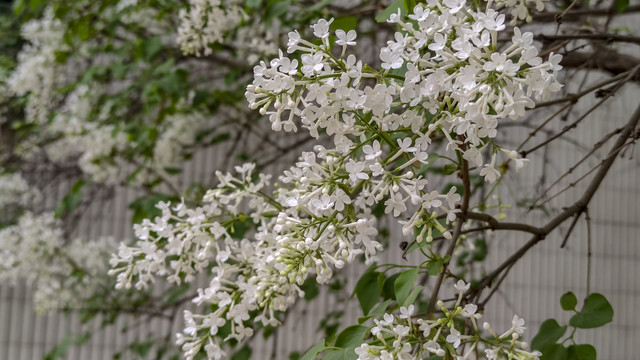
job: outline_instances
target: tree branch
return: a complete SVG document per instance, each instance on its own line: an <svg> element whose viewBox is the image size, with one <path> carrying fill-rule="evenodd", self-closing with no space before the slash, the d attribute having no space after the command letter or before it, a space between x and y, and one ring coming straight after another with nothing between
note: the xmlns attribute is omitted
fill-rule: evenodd
<svg viewBox="0 0 640 360"><path fill-rule="evenodd" d="M467 218L472 220L476 220L485 222L489 224L491 230L514 230L518 231L527 232L536 235L544 235L544 230L540 228L527 224L520 223L500 222L489 214L473 212L467 212Z"/></svg>
<svg viewBox="0 0 640 360"><path fill-rule="evenodd" d="M584 16L608 16L612 13L612 9L608 8L588 8L586 9L581 9L568 12L562 17L562 20L584 20ZM562 13L556 12L550 12L548 13L544 13L532 14L532 18L534 22L548 22L550 21L555 22L557 16ZM640 11L640 5L634 5L628 7L624 13L620 14L621 15ZM613 11L615 14L615 9Z"/></svg>
<svg viewBox="0 0 640 360"><path fill-rule="evenodd" d="M572 52L564 55L560 64L564 67L570 68L593 69L598 69L616 75L629 71L640 65L640 59L626 54L622 54L610 48L606 48L599 51L591 52ZM636 72L631 79L634 81L640 81L640 75Z"/></svg>
<svg viewBox="0 0 640 360"><path fill-rule="evenodd" d="M443 267L437 279L428 304L427 313L428 314L432 313L435 309L435 305L438 299L439 292L445 276L458 239L461 233L463 225L467 218L471 192L471 187L468 161L461 156L460 157L462 164L461 177L462 175L464 193L463 196L463 200L460 213L457 217L457 222L452 237L452 241L447 251L445 259L449 258L443 265Z"/></svg>
<svg viewBox="0 0 640 360"><path fill-rule="evenodd" d="M537 40L544 41L581 40L591 40L609 42L613 42L613 41L629 43L640 45L640 37L608 33L582 33L578 34L572 34L550 35L540 34L533 37Z"/></svg>
<svg viewBox="0 0 640 360"><path fill-rule="evenodd" d="M487 287L499 276L501 272L510 267L526 254L529 250L539 242L545 239L547 235L569 218L586 210L586 209L614 162L618 154L630 136L634 135L634 131L640 120L640 105L639 105L612 147L608 157L603 163L599 170L591 181L588 187L578 201L566 208L541 228L542 232L533 236L529 241L507 259L499 266L489 274L483 278L477 286L470 289L465 293L465 297L473 297Z"/></svg>

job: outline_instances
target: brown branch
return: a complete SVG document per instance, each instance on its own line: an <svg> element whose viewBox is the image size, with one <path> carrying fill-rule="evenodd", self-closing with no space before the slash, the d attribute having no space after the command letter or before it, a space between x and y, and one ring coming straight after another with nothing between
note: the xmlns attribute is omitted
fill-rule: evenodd
<svg viewBox="0 0 640 360"><path fill-rule="evenodd" d="M536 104L534 109L537 109L550 106L567 102L575 103L581 98L586 95L592 92L600 89L604 86L614 83L624 78L629 75L632 71L636 71L635 68L630 69L630 70L620 73L613 77L603 81L595 84L584 90L574 94L569 94L565 97L544 102ZM636 65L640 64L640 59L639 61Z"/></svg>
<svg viewBox="0 0 640 360"><path fill-rule="evenodd" d="M616 84L610 89L606 93L599 102L593 106L572 123L564 127L561 131L535 146L528 150L520 151L522 157L526 157L526 155L534 151L547 145L551 142L560 137L572 129L577 127L577 125L581 122L592 112L600 106L607 100L614 95L616 91L620 89L625 83L629 81L638 73L638 69L640 69L640 65L637 65L634 70L629 72L627 76Z"/></svg>
<svg viewBox="0 0 640 360"><path fill-rule="evenodd" d="M485 222L489 224L491 230L513 230L525 232L530 233L536 235L544 235L543 229L527 224L522 223L518 223L500 222L489 214L473 212L467 212L467 218L473 220L481 221Z"/></svg>
<svg viewBox="0 0 640 360"><path fill-rule="evenodd" d="M625 127L621 127L611 132L598 141L587 154L570 168L543 191L533 203L530 208L533 209L540 200L556 185L563 179L567 176L571 174L585 161L589 158L613 136L620 133Z"/></svg>
<svg viewBox="0 0 640 360"><path fill-rule="evenodd" d="M610 150L610 156L605 160L581 197L572 205L566 208L542 227L542 233L534 235L529 241L507 259L493 271L482 279L478 285L468 290L465 296L469 298L474 296L490 285L504 270L510 267L520 259L533 247L539 242L545 239L548 234L571 217L578 213L585 211L590 202L613 164L617 156L629 137L634 135L635 129L640 121L640 104Z"/></svg>
<svg viewBox="0 0 640 360"><path fill-rule="evenodd" d="M567 20L571 21L576 20L584 20L584 16L610 16L613 11L609 8L588 8L586 9L581 9L568 12L562 17L562 21ZM534 22L543 22L556 21L556 17L562 13L556 12L552 12L548 13L542 13L532 14L532 18ZM640 5L635 5L633 6L629 6L624 13L621 13L621 15L640 11Z"/></svg>
<svg viewBox="0 0 640 360"><path fill-rule="evenodd" d="M582 213L582 211L580 211L575 214L574 215L569 227L569 228L566 233L560 248L564 248L569 238Z"/></svg>
<svg viewBox="0 0 640 360"><path fill-rule="evenodd" d="M537 40L545 42L546 41L580 40L590 40L608 42L620 42L631 43L635 44L640 45L640 37L608 33L582 33L580 34L572 34L550 35L540 34L533 37Z"/></svg>
<svg viewBox="0 0 640 360"><path fill-rule="evenodd" d="M571 101L557 111L549 117L541 124L532 131L531 131L526 139L518 146L517 151L520 151L525 144L531 139L540 131L552 120L562 112L571 106L575 103L575 101ZM574 99L577 101L577 98Z"/></svg>
<svg viewBox="0 0 640 360"><path fill-rule="evenodd" d="M591 271L591 259L592 255L591 246L591 239L592 235L591 230L591 220L588 209L587 207L585 210L585 219L587 227L587 267L586 292L585 299L590 293Z"/></svg>
<svg viewBox="0 0 640 360"><path fill-rule="evenodd" d="M509 265L509 266L504 272L502 276L491 290L489 294L486 296L487 297L478 303L478 304L480 308L484 308L484 307L491 298L498 290L500 286L506 278L507 277L509 272L513 267L514 263ZM476 297L475 301L479 301L480 292L476 296Z"/></svg>
<svg viewBox="0 0 640 360"><path fill-rule="evenodd" d="M600 167L611 157L615 157L619 151L622 151L626 147L636 142L633 140L627 143L626 143L621 147L615 153L611 153L597 165L593 167L587 172L579 178L562 189L538 205L537 206L542 206L549 202L555 198L569 189L575 187L578 183L586 178L590 174L596 170ZM532 205L531 210L536 206L534 205Z"/></svg>
<svg viewBox="0 0 640 360"><path fill-rule="evenodd" d="M592 52L574 52L564 55L560 65L569 68L575 68L598 69L616 75L627 72L637 67L640 63L640 59L629 55L620 53L610 48L603 48L598 51ZM636 72L631 80L635 81L640 81L640 75Z"/></svg>
<svg viewBox="0 0 640 360"><path fill-rule="evenodd" d="M563 21L564 17L568 14L571 9L577 5L580 1L581 0L573 0L569 6L563 11L559 14L557 14L554 18L557 24L560 25Z"/></svg>
<svg viewBox="0 0 640 360"><path fill-rule="evenodd" d="M448 248L442 270L437 279L429 301L426 313L429 314L434 311L436 302L437 302L440 289L447 271L447 269L456 246L457 241L461 233L463 225L467 218L471 192L471 187L469 171L469 165L467 160L460 156L462 164L461 174L463 183L464 194L459 216L457 216L457 223L454 230L449 248ZM464 148L460 150L464 151Z"/></svg>

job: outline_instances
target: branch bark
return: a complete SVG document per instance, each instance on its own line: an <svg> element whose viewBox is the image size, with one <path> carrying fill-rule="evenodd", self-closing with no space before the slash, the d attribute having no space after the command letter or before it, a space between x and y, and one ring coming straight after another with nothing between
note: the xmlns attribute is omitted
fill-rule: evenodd
<svg viewBox="0 0 640 360"><path fill-rule="evenodd" d="M584 20L585 16L609 16L613 13L616 14L615 9L607 8L587 8L585 9L580 9L567 12L562 18L563 21L571 21L575 20L582 21ZM543 13L533 14L532 18L534 22L555 22L557 16L562 13L556 12L551 12L549 13ZM634 5L628 7L625 12L619 15L627 14L640 11L640 5Z"/></svg>
<svg viewBox="0 0 640 360"><path fill-rule="evenodd" d="M461 234L463 224L467 219L469 205L471 193L471 187L469 171L469 164L467 160L460 156L462 164L461 174L462 178L464 191L461 209L452 237L450 246L447 250L447 254L444 258L449 257L449 260L444 263L441 271L437 279L428 304L427 315L433 313L437 301L440 289L447 271L447 269L456 246L457 241Z"/></svg>
<svg viewBox="0 0 640 360"><path fill-rule="evenodd" d="M550 35L540 34L535 36L535 40L544 41L581 40L590 40L608 42L620 42L631 43L635 44L640 45L640 37L626 35L606 33L579 33L577 34L570 34Z"/></svg>
<svg viewBox="0 0 640 360"><path fill-rule="evenodd" d="M572 52L565 55L560 63L563 67L589 69L598 69L616 75L629 71L640 65L640 59L626 54L622 54L610 48L604 48L594 52ZM640 81L640 73L636 73L632 78L633 81Z"/></svg>
<svg viewBox="0 0 640 360"><path fill-rule="evenodd" d="M620 134L610 150L609 155L600 168L581 197L572 205L566 208L545 225L541 228L541 232L535 235L524 245L488 275L484 277L476 287L469 289L464 297L470 298L474 297L487 287L506 269L510 267L520 259L533 247L542 240L556 228L568 219L577 214L584 212L601 184L627 140L631 136L635 136L635 129L640 121L640 104L627 123L624 129Z"/></svg>

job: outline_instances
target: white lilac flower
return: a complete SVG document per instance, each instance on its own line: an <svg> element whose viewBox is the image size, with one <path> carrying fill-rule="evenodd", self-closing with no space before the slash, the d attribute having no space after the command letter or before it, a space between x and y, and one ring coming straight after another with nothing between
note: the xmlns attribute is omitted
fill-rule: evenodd
<svg viewBox="0 0 640 360"><path fill-rule="evenodd" d="M449 309L439 300L439 305L443 311L440 316L414 319L406 315L411 312L409 308L400 307L400 316L387 313L383 315L383 319L372 319L376 325L370 331L372 336L357 348L355 352L359 359L418 359L427 358L433 355L443 357L447 355L456 359L467 359L478 350L484 351L486 357L496 359L502 354L507 358L520 358L535 359L541 355L537 352L527 352L527 344L515 340L517 336L513 338L506 336L502 337L488 338L478 329L473 321L473 327L463 335L459 329L446 324L462 323L466 315L460 312L460 307L454 305L455 309ZM477 305L468 303L465 308L473 320ZM520 326L520 318L516 317L514 321L514 326Z"/></svg>
<svg viewBox="0 0 640 360"><path fill-rule="evenodd" d="M306 40L297 32L289 33L288 52L298 52L299 63L280 52L277 57L254 67L254 80L245 93L250 107L267 116L274 131L308 131L315 139L325 132L334 143L302 153L299 161L284 172L274 193L263 192L272 184L267 176L254 177L252 166L238 167L236 175L217 173L220 185L206 193L203 206L192 208L182 205L170 211L164 204L161 217L142 223L135 231L142 236L134 246L124 246L112 260L119 287L145 287L159 275L175 282L192 281L196 275L208 268L218 279L199 291L195 302L216 307L214 314L193 316L198 332L187 331L178 339L187 355L208 345L209 356L222 356L221 342L210 343L197 334L210 333L224 321L236 324L229 336L241 341L248 334L244 329L260 324L277 325L277 312L287 310L302 294L300 287L310 276L322 285L330 281L335 271L363 256L369 264L383 247L377 240L376 220L370 208L384 201L385 211L401 219L403 234L409 235L420 229L417 239L431 241L434 227L449 240L453 235L436 218L445 214L447 224L456 220L461 197L454 189L445 195L428 188L428 180L414 172L414 167L427 161L432 137L442 136L446 154L463 153L464 158L475 163L486 182L495 182L501 174L495 167L496 132L501 121L520 118L536 98L544 98L561 87L556 80L559 58L553 55L547 62L537 57L528 33L517 32L514 42L500 51L489 45L497 42L499 32L504 29L504 16L491 9L477 11L462 8L461 0L434 0L415 7L409 18L421 20L407 23L399 13L388 20L402 28L379 52L382 70L373 70L345 50L357 36L356 32L337 32L336 37L344 49L340 57L331 52L329 40L331 20L320 20L311 26L314 35L322 41L320 45ZM408 308L398 316L385 314L382 320L374 320L373 337L394 336L385 346L360 346L357 351L360 359L385 357L408 358L412 349L404 339L415 337L419 330L424 336L419 351L444 356L447 338L456 346L471 341L443 324L449 321L422 320L417 330ZM256 228L241 240L231 239L233 223L249 211ZM389 72L406 64L408 79ZM459 298L451 315L464 318ZM490 164L485 164L483 154L489 148L494 150ZM460 295L471 286L463 281L455 285ZM465 314L476 320L471 308L465 308Z"/></svg>
<svg viewBox="0 0 640 360"><path fill-rule="evenodd" d="M341 29L335 31L336 37L336 43L337 45L346 46L352 46L356 45L356 41L355 40L357 36L356 31L351 29L348 33Z"/></svg>

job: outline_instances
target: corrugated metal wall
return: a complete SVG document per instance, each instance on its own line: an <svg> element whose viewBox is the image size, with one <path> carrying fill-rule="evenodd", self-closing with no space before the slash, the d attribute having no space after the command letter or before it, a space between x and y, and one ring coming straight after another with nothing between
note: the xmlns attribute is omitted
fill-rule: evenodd
<svg viewBox="0 0 640 360"><path fill-rule="evenodd" d="M640 313L636 310L640 302L640 244L638 240L640 200L640 159L631 147L617 160L589 208L592 221L591 291L604 293L611 302L615 311L614 321L601 329L579 331L575 338L595 344L601 359L624 360L637 358L640 347ZM538 245L512 269L502 288L488 306L486 319L498 330L508 327L515 312L526 319L529 340L544 319L552 317L567 322L569 314L560 310L559 299L563 291L572 290L582 299L586 290L586 276L587 232L585 222L579 221L565 249L560 249L560 244L569 224L564 224L550 237ZM1 285L0 290L0 360L22 360L39 359L68 333L80 334L79 321L75 315L55 314L37 316L33 314L31 294L27 287ZM276 337L255 344L253 359L269 359L274 353L276 359L285 359L290 351L303 351L319 337L315 329L325 313L344 306L324 292L309 306L303 303L295 306ZM155 320L125 334L120 331L125 324L137 321L133 318L122 318L113 326L101 330L95 322L91 340L83 346L70 348L66 360L108 359L134 337L143 337L152 329L160 333L174 333L181 329L180 320L173 324L165 320ZM505 199L531 197L534 193L526 193L540 181L538 170L543 164L547 166L547 181L552 180L586 153L574 144L559 139L543 158L542 152L531 155L531 165L517 175L509 175L505 180ZM80 224L79 232L88 236L114 235L118 238L130 237L128 203L136 195L129 190L121 190L113 202L92 207ZM571 134L587 146L612 129L623 125L640 101L635 85L629 85L628 90L613 99ZM205 182L210 181L217 166L223 162L226 151L216 150L199 153L187 167L182 184L188 179L200 179ZM501 232L489 241L490 257L483 270L489 271L529 238L513 232ZM557 209L572 203L586 184L581 183L553 201L548 207ZM532 223L545 223L545 217L514 208L508 213L515 218L525 217ZM355 265L345 269L349 279L345 296L353 287L363 266ZM398 262L402 253L393 239L383 258ZM565 186L598 163L594 158L568 178ZM352 304L345 310L344 321L354 320L360 315L356 304ZM293 158L290 154L272 168L276 172L287 166ZM388 223L392 235L400 233L394 223ZM283 135L279 141L294 143L296 139ZM513 130L520 140L527 130ZM247 138L246 145L257 140ZM589 105L581 103L580 110ZM557 129L565 125L559 121Z"/></svg>

